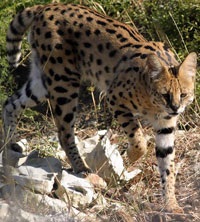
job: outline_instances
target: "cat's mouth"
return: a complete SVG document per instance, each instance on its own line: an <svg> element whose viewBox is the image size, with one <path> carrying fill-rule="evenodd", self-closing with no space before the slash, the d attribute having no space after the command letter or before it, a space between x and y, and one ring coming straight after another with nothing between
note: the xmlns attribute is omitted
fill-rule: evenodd
<svg viewBox="0 0 200 222"><path fill-rule="evenodd" d="M174 113L169 113L170 116L175 116L179 114L178 112L172 112Z"/></svg>

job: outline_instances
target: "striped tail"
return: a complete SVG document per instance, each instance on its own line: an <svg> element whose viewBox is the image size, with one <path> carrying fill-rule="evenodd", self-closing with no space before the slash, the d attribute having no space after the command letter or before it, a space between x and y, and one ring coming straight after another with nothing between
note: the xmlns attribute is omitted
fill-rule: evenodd
<svg viewBox="0 0 200 222"><path fill-rule="evenodd" d="M35 6L28 8L27 8L17 14L11 22L8 29L6 39L7 45L6 43L7 51L8 61L11 67L17 67L19 64L20 59L21 55L21 46L23 37L26 31L29 27L33 21L36 15L41 8L43 6L37 5L39 6Z"/></svg>

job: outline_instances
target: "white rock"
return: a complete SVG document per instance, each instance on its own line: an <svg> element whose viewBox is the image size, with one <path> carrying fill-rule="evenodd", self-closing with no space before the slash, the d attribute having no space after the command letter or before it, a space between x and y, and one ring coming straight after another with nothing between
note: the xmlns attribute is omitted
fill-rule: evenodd
<svg viewBox="0 0 200 222"><path fill-rule="evenodd" d="M110 183L115 183L120 180L128 181L133 178L139 173L142 171L138 169L137 169L131 172L127 172L124 166L122 157L121 156L118 150L118 148L117 144L111 144L110 139L111 135L111 131L108 131L100 141L100 134L102 137L102 132L101 132L93 137L82 141L77 144L77 146L82 157L92 171L96 173L106 181Z"/></svg>
<svg viewBox="0 0 200 222"><path fill-rule="evenodd" d="M62 200L56 199L57 198L52 198L44 194L41 194L35 193L22 187L18 185L15 190L16 190L16 194L15 198L20 204L23 209L27 210L26 208L32 209L34 210L33 212L37 214L49 214L53 215L57 213L65 212L67 211L69 207L69 203L67 203Z"/></svg>
<svg viewBox="0 0 200 222"><path fill-rule="evenodd" d="M16 221L25 222L63 222L63 221L72 222L78 221L72 216L72 212L69 213L69 211L65 209L65 211L53 215L44 210L45 215L43 215L36 212L34 211L37 210L37 206L33 207L30 210L33 212L29 212L25 210L26 209L20 207L18 203L12 202L10 204L4 203L3 204L1 200L0 203L0 221L5 222L12 222ZM77 216L75 218L79 219L80 218L77 212ZM87 216L82 214L82 218ZM74 209L70 210L73 211L73 210ZM80 211L79 214L81 214Z"/></svg>
<svg viewBox="0 0 200 222"><path fill-rule="evenodd" d="M58 182L58 188L55 192L56 195L61 199L71 203L73 207L85 207L92 202L94 195L94 189L93 187L86 179L80 178L67 172L68 171L63 170L62 173L62 177L61 181Z"/></svg>
<svg viewBox="0 0 200 222"><path fill-rule="evenodd" d="M3 220L7 217L9 210L9 205L2 200L0 202L0 221L5 221Z"/></svg>
<svg viewBox="0 0 200 222"><path fill-rule="evenodd" d="M18 185L17 185L14 193L10 194L6 201L7 203L0 198L0 221L6 222L10 222L17 221L23 222L27 221L32 222L38 222L42 221L47 222L61 222L66 221L68 222L83 221L84 218L87 218L87 215L79 211L71 206L69 202L67 203L64 201L46 196L48 195L37 194Z"/></svg>
<svg viewBox="0 0 200 222"><path fill-rule="evenodd" d="M61 174L61 168L62 168L61 164L59 160L53 157L49 157L45 158L28 158L26 162L24 164L17 168L15 170L12 174L12 176L16 183L28 188L31 190L36 191L43 194L47 193L47 194L52 192L53 186L55 182L55 178L60 174Z"/></svg>

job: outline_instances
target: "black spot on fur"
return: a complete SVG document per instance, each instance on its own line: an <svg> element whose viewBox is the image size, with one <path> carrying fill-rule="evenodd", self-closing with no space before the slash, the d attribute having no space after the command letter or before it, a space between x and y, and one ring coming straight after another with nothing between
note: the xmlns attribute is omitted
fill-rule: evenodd
<svg viewBox="0 0 200 222"><path fill-rule="evenodd" d="M72 99L69 99L65 97L61 97L57 98L57 101L58 105L64 105L72 101L70 100Z"/></svg>
<svg viewBox="0 0 200 222"><path fill-rule="evenodd" d="M128 135L130 136L128 137L133 138L134 136L134 134L132 133Z"/></svg>
<svg viewBox="0 0 200 222"><path fill-rule="evenodd" d="M112 29L106 29L106 33L107 32L110 34L115 34L116 32L116 30Z"/></svg>
<svg viewBox="0 0 200 222"><path fill-rule="evenodd" d="M53 69L49 69L49 72L50 76L54 76L55 73L54 73Z"/></svg>
<svg viewBox="0 0 200 222"><path fill-rule="evenodd" d="M169 169L166 169L166 173L168 177L170 173Z"/></svg>
<svg viewBox="0 0 200 222"><path fill-rule="evenodd" d="M63 63L63 61L62 57L57 57L57 62L61 64Z"/></svg>
<svg viewBox="0 0 200 222"><path fill-rule="evenodd" d="M124 114L124 111L117 110L116 112L115 110L114 117L116 118L120 115Z"/></svg>
<svg viewBox="0 0 200 222"><path fill-rule="evenodd" d="M88 38L91 34L91 31L89 29L85 31L87 37L88 35Z"/></svg>
<svg viewBox="0 0 200 222"><path fill-rule="evenodd" d="M143 47L146 49L148 49L152 51L157 51L151 46L147 46L149 45Z"/></svg>
<svg viewBox="0 0 200 222"><path fill-rule="evenodd" d="M52 81L51 78L47 77L47 80L46 78L48 85L52 85Z"/></svg>
<svg viewBox="0 0 200 222"><path fill-rule="evenodd" d="M101 33L99 29L96 29L94 32L95 35L99 36Z"/></svg>
<svg viewBox="0 0 200 222"><path fill-rule="evenodd" d="M45 38L51 38L52 36L51 32L50 31L45 33Z"/></svg>
<svg viewBox="0 0 200 222"><path fill-rule="evenodd" d="M41 32L40 28L36 28L36 34L39 35L41 34Z"/></svg>
<svg viewBox="0 0 200 222"><path fill-rule="evenodd" d="M67 92L67 89L64 88L60 86L58 86L54 88L55 91L59 93L63 93Z"/></svg>
<svg viewBox="0 0 200 222"><path fill-rule="evenodd" d="M98 64L96 65L102 65L102 60L101 59L97 59L96 63Z"/></svg>
<svg viewBox="0 0 200 222"><path fill-rule="evenodd" d="M128 122L124 122L122 125L123 128L125 128L131 123Z"/></svg>
<svg viewBox="0 0 200 222"><path fill-rule="evenodd" d="M84 15L80 14L78 16L79 20L81 18L83 18L83 16Z"/></svg>
<svg viewBox="0 0 200 222"><path fill-rule="evenodd" d="M142 54L140 57L141 59L145 59L147 56L147 54Z"/></svg>
<svg viewBox="0 0 200 222"><path fill-rule="evenodd" d="M84 45L86 48L90 48L92 46L91 43L87 42L85 42Z"/></svg>
<svg viewBox="0 0 200 222"><path fill-rule="evenodd" d="M118 50L112 50L109 54L110 57L114 57L116 55L117 51Z"/></svg>
<svg viewBox="0 0 200 222"><path fill-rule="evenodd" d="M94 19L91 17L86 17L86 19L89 23L90 22Z"/></svg>
<svg viewBox="0 0 200 222"><path fill-rule="evenodd" d="M77 32L79 31L75 32L74 31L74 35L76 38L80 38L81 36L81 32Z"/></svg>
<svg viewBox="0 0 200 222"><path fill-rule="evenodd" d="M65 115L64 120L65 122L70 123L73 119L74 116L73 113L69 113Z"/></svg>
<svg viewBox="0 0 200 222"><path fill-rule="evenodd" d="M98 44L97 47L99 52L102 53L103 51L103 45L102 44Z"/></svg>
<svg viewBox="0 0 200 222"><path fill-rule="evenodd" d="M61 50L63 49L63 45L59 43L58 42L55 46L56 49Z"/></svg>
<svg viewBox="0 0 200 222"><path fill-rule="evenodd" d="M55 114L59 116L63 115L62 114L62 111L60 107L57 105L56 104L55 110Z"/></svg>
<svg viewBox="0 0 200 222"><path fill-rule="evenodd" d="M102 26L106 26L108 24L103 21L97 20L96 23Z"/></svg>
<svg viewBox="0 0 200 222"><path fill-rule="evenodd" d="M56 59L54 57L50 57L49 60L52 64L56 64Z"/></svg>
<svg viewBox="0 0 200 222"><path fill-rule="evenodd" d="M73 99L74 99L78 97L78 93L74 93L69 96Z"/></svg>
<svg viewBox="0 0 200 222"><path fill-rule="evenodd" d="M54 15L50 15L48 19L52 21L54 19Z"/></svg>
<svg viewBox="0 0 200 222"><path fill-rule="evenodd" d="M63 36L64 35L64 31L60 29L58 29L57 32L60 36ZM68 32L69 32L69 31L68 30Z"/></svg>

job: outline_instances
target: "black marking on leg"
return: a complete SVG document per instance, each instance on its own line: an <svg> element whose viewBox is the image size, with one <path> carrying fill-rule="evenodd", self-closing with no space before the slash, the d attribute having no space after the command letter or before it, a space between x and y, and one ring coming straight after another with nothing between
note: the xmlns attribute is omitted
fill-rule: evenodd
<svg viewBox="0 0 200 222"><path fill-rule="evenodd" d="M72 101L70 100L72 99L69 99L65 97L61 97L57 98L57 103L60 105L64 105Z"/></svg>
<svg viewBox="0 0 200 222"><path fill-rule="evenodd" d="M166 179L162 178L161 181L162 184L166 183Z"/></svg>
<svg viewBox="0 0 200 222"><path fill-rule="evenodd" d="M167 168L166 171L167 176L169 176L170 172L169 168L168 170Z"/></svg>
<svg viewBox="0 0 200 222"><path fill-rule="evenodd" d="M124 114L124 111L117 110L116 112L115 110L114 117L116 118L120 115Z"/></svg>
<svg viewBox="0 0 200 222"><path fill-rule="evenodd" d="M60 107L57 105L56 105L55 109L55 113L57 116L61 116L62 115L62 111Z"/></svg>
<svg viewBox="0 0 200 222"><path fill-rule="evenodd" d="M65 135L66 139L68 139L73 136L69 133L67 135L66 133L66 137Z"/></svg>
<svg viewBox="0 0 200 222"><path fill-rule="evenodd" d="M157 134L160 134L158 135L163 134L168 134L172 133L175 129L174 127L169 127L171 128L164 128L157 131Z"/></svg>
<svg viewBox="0 0 200 222"><path fill-rule="evenodd" d="M27 97L31 98L36 104L39 104L39 101L37 97L33 95L33 94L30 88L31 84L31 82L30 80L27 84L26 89L26 93Z"/></svg>
<svg viewBox="0 0 200 222"><path fill-rule="evenodd" d="M124 122L122 125L123 128L126 128L129 124L129 122Z"/></svg>
<svg viewBox="0 0 200 222"><path fill-rule="evenodd" d="M17 43L22 41L22 38L19 37L14 39L15 38L9 38L7 35L6 40L6 42L13 43Z"/></svg>
<svg viewBox="0 0 200 222"><path fill-rule="evenodd" d="M156 157L159 158L163 158L168 157L166 156L173 153L173 147L169 146L171 147L163 148L156 147Z"/></svg>
<svg viewBox="0 0 200 222"><path fill-rule="evenodd" d="M122 115L124 116L122 117L128 117L133 118L133 114L131 113L126 113Z"/></svg>
<svg viewBox="0 0 200 222"><path fill-rule="evenodd" d="M25 27L25 24L24 23L22 14L19 14L18 16L18 20L19 24L23 27Z"/></svg>
<svg viewBox="0 0 200 222"><path fill-rule="evenodd" d="M56 86L58 87L54 87L54 90L59 93L64 93L68 92L68 90L60 86Z"/></svg>
<svg viewBox="0 0 200 222"><path fill-rule="evenodd" d="M7 50L7 55L10 56L20 53L20 49L15 48L11 50ZM14 64L14 63L13 62L13 64Z"/></svg>
<svg viewBox="0 0 200 222"><path fill-rule="evenodd" d="M73 113L69 113L65 115L64 120L65 122L69 123L73 120L74 116L74 114Z"/></svg>
<svg viewBox="0 0 200 222"><path fill-rule="evenodd" d="M78 93L74 93L69 96L73 99L74 99L78 97Z"/></svg>
<svg viewBox="0 0 200 222"><path fill-rule="evenodd" d="M11 146L11 150L16 151L14 152L22 153L23 151L21 147L16 143L12 143Z"/></svg>
<svg viewBox="0 0 200 222"><path fill-rule="evenodd" d="M10 31L11 31L13 35L20 35L20 34L14 26L13 24L13 20L10 25Z"/></svg>

